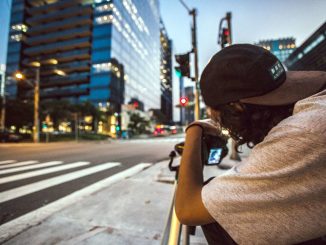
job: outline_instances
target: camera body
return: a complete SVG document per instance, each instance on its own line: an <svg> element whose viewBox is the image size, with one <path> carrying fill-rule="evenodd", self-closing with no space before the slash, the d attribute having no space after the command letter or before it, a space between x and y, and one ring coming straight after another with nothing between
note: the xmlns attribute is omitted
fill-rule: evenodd
<svg viewBox="0 0 326 245"><path fill-rule="evenodd" d="M227 142L228 142L228 138L224 136L221 135L217 136L207 135L203 135L202 138L202 148L201 150L202 154L201 158L204 165L218 165L222 160L228 153ZM175 145L174 150L180 155L182 155L184 147L184 142L182 142Z"/></svg>
<svg viewBox="0 0 326 245"><path fill-rule="evenodd" d="M228 153L227 142L228 140L229 139L220 135L218 136L207 135L203 135L202 138L202 162L206 165L218 165L222 160Z"/></svg>

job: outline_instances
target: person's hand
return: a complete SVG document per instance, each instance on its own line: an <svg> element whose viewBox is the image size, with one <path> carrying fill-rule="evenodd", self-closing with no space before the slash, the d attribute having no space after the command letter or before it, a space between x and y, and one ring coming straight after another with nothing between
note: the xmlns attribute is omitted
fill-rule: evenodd
<svg viewBox="0 0 326 245"><path fill-rule="evenodd" d="M205 120L201 120L195 121L188 125L187 129L186 127L186 133L190 128L195 127L199 127L202 129L202 133L206 135L211 135L216 136L220 135L221 131L221 127L220 124L215 121L211 119L203 119Z"/></svg>

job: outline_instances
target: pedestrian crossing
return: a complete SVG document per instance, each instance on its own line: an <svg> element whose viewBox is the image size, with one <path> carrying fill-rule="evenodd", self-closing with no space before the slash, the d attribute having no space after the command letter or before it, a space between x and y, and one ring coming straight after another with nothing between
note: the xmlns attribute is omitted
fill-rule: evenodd
<svg viewBox="0 0 326 245"><path fill-rule="evenodd" d="M63 184L95 174L111 169L119 167L123 164L119 162L108 162L93 164L87 161L68 162L58 161L40 162L36 160L31 160L18 162L14 160L4 160L0 162L0 187L2 191L0 193L0 205L9 201L13 201L18 198L24 197L37 192ZM150 163L141 163L135 166L141 165L144 168L150 166ZM20 186L18 181L23 181L24 184ZM51 177L47 177L46 174L51 174ZM43 179L35 178L45 176ZM102 179L100 179L94 183L102 181ZM13 186L9 184L17 184ZM9 185L9 189L5 187Z"/></svg>
<svg viewBox="0 0 326 245"><path fill-rule="evenodd" d="M69 205L71 205L112 184L130 177L135 174L152 165L151 163L140 163L127 168L122 168L123 164L119 162L115 162L93 163L86 161L69 162L57 161L43 162L35 160L30 160L21 162L13 160L4 160L0 162L0 186L1 190L0 195L0 204L2 212L0 215L1 224L0 222L0 243L8 238L17 234L28 227L39 222L55 212ZM28 200L28 196L40 191L47 191L50 187L52 192L55 188L65 188L66 185L71 185L73 181L81 180L93 174L98 174L110 169L118 168L122 169L116 169L115 174L111 175L105 172L108 176L96 179L87 185L66 194L55 199L47 205L41 205L16 216L12 219L3 222L4 217L4 213L9 211L15 213L14 207L25 205L23 200ZM19 186L10 186L18 182ZM46 176L40 180L39 176ZM45 175L51 174L50 178ZM21 185L19 181L23 181ZM9 189L5 187L9 185Z"/></svg>

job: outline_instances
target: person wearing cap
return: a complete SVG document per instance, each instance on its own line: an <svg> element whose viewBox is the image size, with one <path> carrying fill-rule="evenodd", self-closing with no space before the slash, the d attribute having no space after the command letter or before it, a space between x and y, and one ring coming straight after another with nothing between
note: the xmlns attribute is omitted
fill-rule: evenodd
<svg viewBox="0 0 326 245"><path fill-rule="evenodd" d="M326 72L318 71L286 71L280 61L268 51L260 47L247 44L238 44L227 47L213 56L203 71L200 81L201 91L205 104L211 111L214 119L197 121L189 125L186 131L185 147L181 161L176 198L176 213L181 223L189 225L202 225L204 232L209 244L322 244L320 237L326 236L326 76ZM236 140L238 147L243 144L253 147L249 157L221 175L216 177L207 184L203 185L203 178L201 158L201 142L203 133L218 135L222 128L228 129L232 138Z"/></svg>

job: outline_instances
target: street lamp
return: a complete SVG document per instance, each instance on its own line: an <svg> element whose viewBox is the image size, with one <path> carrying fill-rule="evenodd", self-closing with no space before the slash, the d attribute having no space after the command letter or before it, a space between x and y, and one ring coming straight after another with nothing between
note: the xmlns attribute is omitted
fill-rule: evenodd
<svg viewBox="0 0 326 245"><path fill-rule="evenodd" d="M14 77L18 80L23 80L25 81L34 88L34 118L33 135L33 139L34 143L38 143L40 139L39 115L39 96L40 98L39 91L40 69L40 63L36 62L39 63L35 65L36 69L34 70L36 71L35 76L35 80L36 81L32 82L29 80L25 79L25 78L24 74L19 71L17 71L14 75Z"/></svg>

